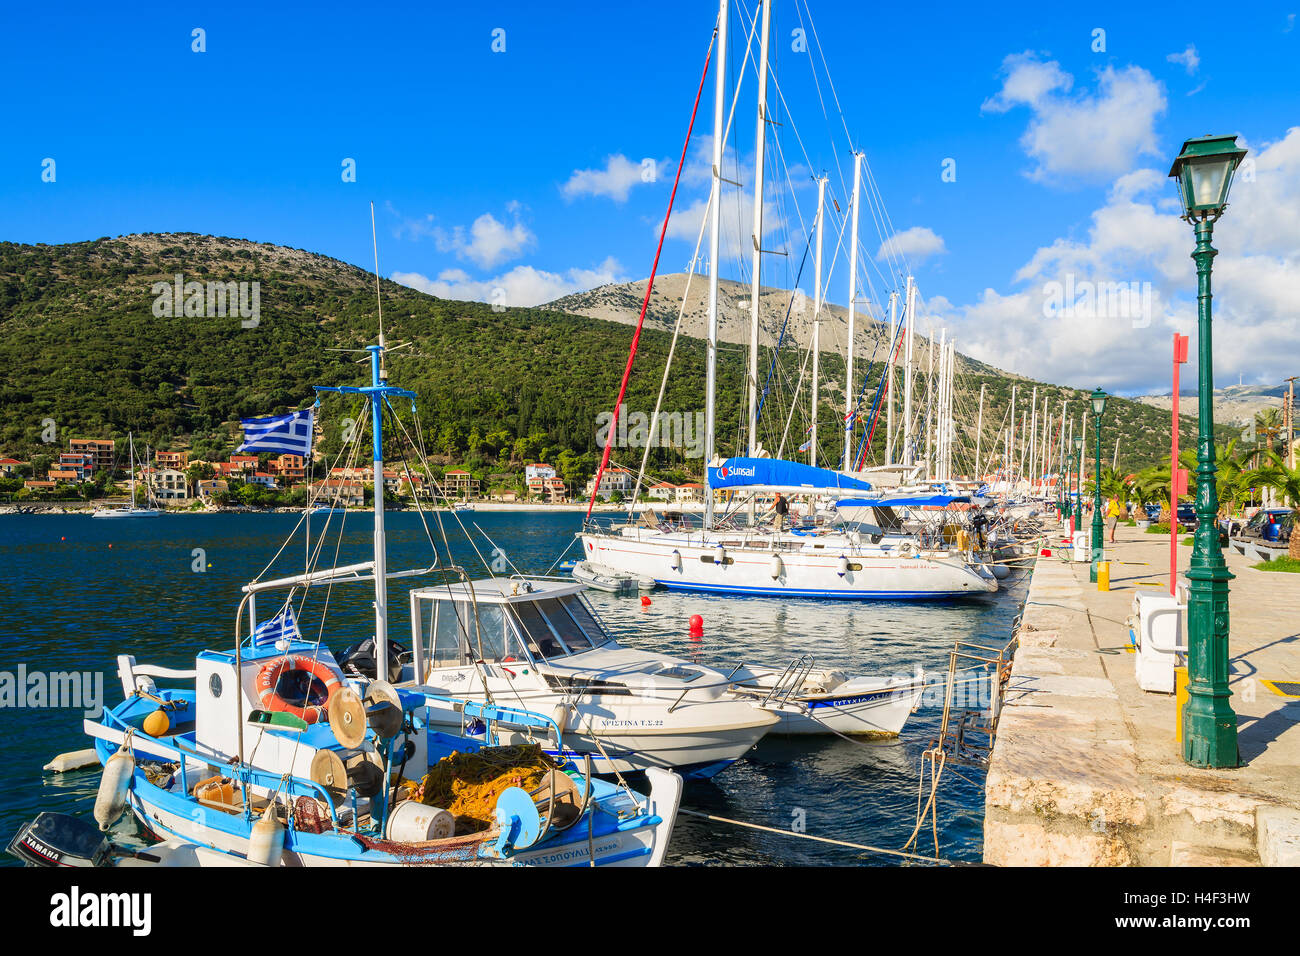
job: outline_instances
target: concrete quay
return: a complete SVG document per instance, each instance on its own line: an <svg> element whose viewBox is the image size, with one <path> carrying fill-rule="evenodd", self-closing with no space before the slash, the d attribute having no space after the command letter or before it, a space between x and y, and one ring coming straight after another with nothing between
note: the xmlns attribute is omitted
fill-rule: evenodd
<svg viewBox="0 0 1300 956"><path fill-rule="evenodd" d="M1235 578L1230 584L1231 703L1238 716L1241 767L1229 770L1202 770L1184 764L1175 734L1175 696L1140 690L1126 623L1136 591L1169 587L1169 538L1121 526L1106 555L1112 562L1110 592L1100 592L1089 581L1089 565L1064 563L1065 548L1036 559L985 787L984 861L990 864L1032 866L1213 866L1300 865L1300 699L1281 695L1263 681L1300 681L1300 574L1253 570L1255 560L1236 553L1225 556ZM1191 548L1178 546L1179 578L1189 565Z"/></svg>

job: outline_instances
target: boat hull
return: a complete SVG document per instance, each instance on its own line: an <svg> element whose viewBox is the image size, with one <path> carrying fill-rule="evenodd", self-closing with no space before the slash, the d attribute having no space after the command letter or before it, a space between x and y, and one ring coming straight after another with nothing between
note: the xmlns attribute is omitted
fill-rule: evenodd
<svg viewBox="0 0 1300 956"><path fill-rule="evenodd" d="M659 585L669 589L742 595L860 600L927 600L960 598L996 592L997 580L981 575L958 556L907 555L897 548L852 551L830 544L821 548L808 544L797 549L761 547L725 547L719 564L717 542L703 543L699 536L637 538L625 536L583 534L582 541L588 559L629 574L652 577ZM841 557L845 557L850 568L842 571Z"/></svg>

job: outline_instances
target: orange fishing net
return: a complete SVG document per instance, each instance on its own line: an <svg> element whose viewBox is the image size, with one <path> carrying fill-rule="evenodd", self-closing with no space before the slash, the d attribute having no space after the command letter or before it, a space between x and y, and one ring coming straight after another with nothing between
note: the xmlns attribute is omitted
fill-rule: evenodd
<svg viewBox="0 0 1300 956"><path fill-rule="evenodd" d="M495 821L494 813L497 801L503 791L513 785L531 793L538 788L547 774L560 768L537 744L522 744L508 747L488 747L472 753L454 752L440 760L423 779L415 795L423 804L446 809L456 817L456 835L475 833L489 828Z"/></svg>

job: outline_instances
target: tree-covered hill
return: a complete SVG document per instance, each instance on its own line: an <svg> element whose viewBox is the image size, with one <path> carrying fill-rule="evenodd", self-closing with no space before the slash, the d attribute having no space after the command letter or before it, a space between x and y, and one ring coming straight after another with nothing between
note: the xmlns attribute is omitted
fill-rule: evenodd
<svg viewBox="0 0 1300 956"><path fill-rule="evenodd" d="M237 418L299 408L313 400L311 384L361 382L368 372L350 351L375 341L377 327L373 276L359 268L308 252L241 240L188 234L162 234L53 245L0 244L0 454L26 459L59 453L73 437L124 437L127 431L156 448L192 449L196 457L221 458L234 449ZM421 414L431 451L488 476L537 457L561 458L570 481L587 476L596 461L598 416L613 405L633 330L625 324L546 309L505 308L439 299L387 281L381 283L387 340L413 343L390 357L390 378L421 393ZM238 315L186 315L157 304L179 274L186 283L259 283L256 325ZM1168 413L1134 402L1114 399L1106 442L1109 459L1117 421L1124 438L1120 464L1134 469L1157 461L1168 440ZM804 356L793 346L783 349L771 378L762 424L763 443L775 452L784 433L787 457L803 439L807 413L788 414ZM970 412L958 444L958 461L973 459L975 395L986 384L985 453L1017 382L1024 397L1035 383L973 366L958 381L958 407ZM745 354L736 346L719 348L718 434L721 454L734 453L738 447ZM663 409L690 417L703 408L703 342L685 336L679 343ZM647 413L653 408L671 338L667 331L646 329L632 379L628 408ZM823 358L822 446L826 457L838 456L844 363L828 352ZM671 474L699 473L699 461L663 451L656 463ZM1066 397L1077 415L1087 393L1039 384L1054 411ZM641 452L616 448L615 457L635 466ZM338 436L326 430L322 448L338 447ZM1185 418L1184 441L1189 447L1195 424ZM772 357L762 358L764 380ZM798 402L807 404L805 381Z"/></svg>

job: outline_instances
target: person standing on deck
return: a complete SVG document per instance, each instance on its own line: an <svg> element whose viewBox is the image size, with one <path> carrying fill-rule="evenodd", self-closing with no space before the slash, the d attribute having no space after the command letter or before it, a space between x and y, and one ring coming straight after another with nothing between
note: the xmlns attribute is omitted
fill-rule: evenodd
<svg viewBox="0 0 1300 956"><path fill-rule="evenodd" d="M783 531L784 523L785 519L789 512L789 506L788 502L780 492L777 492L768 513L772 514L774 527L778 533Z"/></svg>

